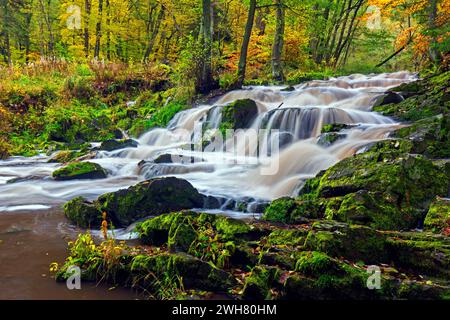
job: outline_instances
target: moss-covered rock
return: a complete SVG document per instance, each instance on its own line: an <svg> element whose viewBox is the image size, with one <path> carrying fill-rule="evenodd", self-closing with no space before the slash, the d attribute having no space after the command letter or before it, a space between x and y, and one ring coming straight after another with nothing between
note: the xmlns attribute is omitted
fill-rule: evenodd
<svg viewBox="0 0 450 320"><path fill-rule="evenodd" d="M321 203L315 199L301 199L303 198L296 199L288 197L285 197L274 200L270 204L265 210L262 218L267 221L289 223L301 222L305 218L318 218L323 217L323 213L321 209Z"/></svg>
<svg viewBox="0 0 450 320"><path fill-rule="evenodd" d="M186 209L201 207L203 203L203 197L188 181L172 177L158 178L145 181L131 187L114 192L101 195L96 202L101 211L106 211L108 215L114 217L114 220L120 225L128 225L141 218L151 215L158 215L164 213Z"/></svg>
<svg viewBox="0 0 450 320"><path fill-rule="evenodd" d="M445 72L428 78L394 88L392 91L400 92L403 96L408 98L401 102L396 104L387 104L374 107L374 110L390 116L396 117L402 120L413 121L441 114L448 114L450 109L450 96L448 89L450 86L450 72Z"/></svg>
<svg viewBox="0 0 450 320"><path fill-rule="evenodd" d="M216 233L220 241L234 240L239 242L249 237L253 230L249 225L242 221L223 216L219 216L203 213L199 213L187 211L182 211L162 215L147 220L137 227L140 239L143 243L158 246L166 245L170 248L180 250L187 252L193 244L195 240L202 236L200 231L210 228L212 232Z"/></svg>
<svg viewBox="0 0 450 320"><path fill-rule="evenodd" d="M85 179L99 179L106 178L107 172L100 165L96 163L86 162L74 162L76 163L71 163L64 167L56 170L51 174L55 180L62 180Z"/></svg>
<svg viewBox="0 0 450 320"><path fill-rule="evenodd" d="M326 124L322 127L322 131L320 132L325 133L338 132L346 129L350 129L356 126L352 124L338 123L329 123L331 124Z"/></svg>
<svg viewBox="0 0 450 320"><path fill-rule="evenodd" d="M112 151L125 148L135 148L139 145L138 144L135 140L131 139L123 139L119 140L111 139L102 142L98 149L101 150L108 151Z"/></svg>
<svg viewBox="0 0 450 320"><path fill-rule="evenodd" d="M225 291L236 284L235 279L228 273L212 266L208 263L189 255L182 253L171 254L169 253L163 253L151 256L145 255L139 255L133 258L131 265L131 272L134 278L143 280L146 276L151 285L156 286L164 277L168 277L181 281L184 288L187 289L193 288L198 289L220 291ZM153 274L153 278L147 276Z"/></svg>
<svg viewBox="0 0 450 320"><path fill-rule="evenodd" d="M244 99L242 100L238 100L230 104L223 107L221 111L222 119L220 127L221 131L228 129L233 129L233 130L249 128L255 118L258 114L258 108L255 101L248 99Z"/></svg>
<svg viewBox="0 0 450 320"><path fill-rule="evenodd" d="M83 154L79 152L71 150L64 150L56 153L52 158L47 161L50 163L67 163L77 158Z"/></svg>
<svg viewBox="0 0 450 320"><path fill-rule="evenodd" d="M339 133L333 132L329 132L327 133L323 133L318 137L317 142L318 145L326 147L329 146L339 140L340 140L344 139L347 135Z"/></svg>
<svg viewBox="0 0 450 320"><path fill-rule="evenodd" d="M446 199L438 198L431 204L429 210L427 214L424 222L424 226L425 230L430 230L438 233L443 232L450 233L450 200Z"/></svg>
<svg viewBox="0 0 450 320"><path fill-rule="evenodd" d="M85 228L93 227L97 227L101 225L102 219L102 213L93 203L89 202L83 197L78 197L71 200L64 205L64 211L65 215L70 221L74 222L77 226Z"/></svg>
<svg viewBox="0 0 450 320"><path fill-rule="evenodd" d="M389 235L386 244L386 251L389 256L390 260L394 262L394 265L407 271L434 276L440 275L446 277L450 277L450 239L445 236L441 236L428 233L418 233L412 232L410 233L394 233Z"/></svg>
<svg viewBox="0 0 450 320"><path fill-rule="evenodd" d="M413 144L411 152L421 154L431 158L450 158L450 123L449 114L445 114L419 120L407 126L396 131L394 136L410 140Z"/></svg>
<svg viewBox="0 0 450 320"><path fill-rule="evenodd" d="M280 276L280 272L278 268L259 265L252 269L251 273L245 280L245 284L243 290L242 297L247 300L262 300L271 298L271 294L270 290L278 280Z"/></svg>
<svg viewBox="0 0 450 320"><path fill-rule="evenodd" d="M376 99L373 106L376 107L385 105L390 104L394 104L402 102L404 99L401 95L394 92L390 91L376 98Z"/></svg>
<svg viewBox="0 0 450 320"><path fill-rule="evenodd" d="M315 178L306 181L297 201L304 199L312 199L317 203L322 203L323 214L330 218L357 223L366 224L378 229L399 229L416 228L424 217L430 203L436 195L446 196L448 189L448 181L445 171L426 158L408 153L412 147L411 142L400 140L387 140L376 143L368 151L343 160L334 166L321 173Z"/></svg>
<svg viewBox="0 0 450 320"><path fill-rule="evenodd" d="M357 261L359 260L368 263L387 262L388 260L385 247L386 237L381 233L365 226L355 225L350 225L334 221L320 221L313 224L312 227L305 240L305 247L310 250L323 252L334 257L344 257L351 260Z"/></svg>

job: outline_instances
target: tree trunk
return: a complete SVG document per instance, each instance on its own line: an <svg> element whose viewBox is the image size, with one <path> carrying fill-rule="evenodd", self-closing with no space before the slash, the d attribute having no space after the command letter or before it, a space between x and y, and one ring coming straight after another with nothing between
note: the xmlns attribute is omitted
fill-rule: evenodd
<svg viewBox="0 0 450 320"><path fill-rule="evenodd" d="M239 62L238 67L237 77L238 77L236 84L237 87L242 87L245 77L246 70L247 56L248 48L251 36L253 26L256 7L256 0L250 0L250 5L246 25L242 44Z"/></svg>
<svg viewBox="0 0 450 320"><path fill-rule="evenodd" d="M87 58L89 55L89 24L91 9L91 4L90 0L85 0L85 10L84 29L84 43L85 57Z"/></svg>
<svg viewBox="0 0 450 320"><path fill-rule="evenodd" d="M4 16L3 17L3 31L5 48L4 51L5 62L9 65L12 65L11 50L10 46L9 25L9 15L8 0L3 0L2 3Z"/></svg>
<svg viewBox="0 0 450 320"><path fill-rule="evenodd" d="M428 27L431 32L432 36L431 37L431 41L429 51L429 55L432 62L439 65L440 61L439 52L435 46L437 42L437 41L434 30L436 28L436 24L435 22L437 14L437 6L438 0L430 0L430 4L428 20Z"/></svg>
<svg viewBox="0 0 450 320"><path fill-rule="evenodd" d="M29 62L29 58L31 42L30 36L31 32L31 28L30 28L32 16L31 12L25 15L25 62L27 63Z"/></svg>
<svg viewBox="0 0 450 320"><path fill-rule="evenodd" d="M162 5L156 20L153 24L149 21L148 30L148 43L143 59L144 62L147 62L150 55L153 51L153 48L159 31L159 27L164 17L165 11L165 7L163 6ZM151 24L152 26L150 27Z"/></svg>
<svg viewBox="0 0 450 320"><path fill-rule="evenodd" d="M273 46L272 51L272 76L275 81L280 81L280 82L284 81L284 78L282 62L282 55L284 42L285 22L285 9L282 0L274 0L277 6L276 11L276 27Z"/></svg>
<svg viewBox="0 0 450 320"><path fill-rule="evenodd" d="M106 20L107 32L107 41L106 48L107 56L107 60L111 60L111 30L110 32L111 20L110 4L109 0L106 0L106 6L107 16Z"/></svg>
<svg viewBox="0 0 450 320"><path fill-rule="evenodd" d="M201 63L200 77L197 79L196 90L199 93L205 94L218 87L217 82L213 79L212 70L212 34L211 11L211 0L202 0L203 13L201 31L202 29L201 38L201 42L204 49L203 60Z"/></svg>
<svg viewBox="0 0 450 320"><path fill-rule="evenodd" d="M102 28L103 8L103 0L99 0L98 15L98 20L96 26L96 39L94 51L94 59L98 59L100 54L100 49L102 33Z"/></svg>

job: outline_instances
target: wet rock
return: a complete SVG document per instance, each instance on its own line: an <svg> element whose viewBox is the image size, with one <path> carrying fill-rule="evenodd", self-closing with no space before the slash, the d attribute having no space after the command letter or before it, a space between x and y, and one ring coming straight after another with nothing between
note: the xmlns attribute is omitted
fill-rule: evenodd
<svg viewBox="0 0 450 320"><path fill-rule="evenodd" d="M252 230L245 222L227 217L186 211L166 214L153 218L147 220L138 226L137 230L142 243L158 246L167 245L170 249L179 250L187 252L192 247L193 242L197 240L198 228L210 227L212 232L219 234L221 240L241 240L240 237L248 238Z"/></svg>
<svg viewBox="0 0 450 320"><path fill-rule="evenodd" d="M65 151L60 151L54 155L51 159L48 160L49 163L66 163L71 161L82 155L79 152L71 150L63 150Z"/></svg>
<svg viewBox="0 0 450 320"><path fill-rule="evenodd" d="M131 187L114 192L105 194L101 196L97 199L98 206L102 211L106 211L109 215L113 216L119 225L128 225L139 219L149 215L156 215L173 211L201 207L203 203L203 198L199 192L187 181L173 177L167 177L165 178L157 178L145 181Z"/></svg>
<svg viewBox="0 0 450 320"><path fill-rule="evenodd" d="M327 132L329 133L324 133L322 134L318 137L317 144L325 147L329 146L336 142L336 141L344 139L347 135L334 132Z"/></svg>
<svg viewBox="0 0 450 320"><path fill-rule="evenodd" d="M195 157L185 156L174 154L162 154L158 156L153 160L153 163L161 164L168 163L180 163L184 164L193 163L203 162L203 158Z"/></svg>
<svg viewBox="0 0 450 320"><path fill-rule="evenodd" d="M396 104L402 102L404 99L401 95L394 92L386 92L388 93L384 94L377 98L374 104L374 107L383 106L383 105L392 104Z"/></svg>
<svg viewBox="0 0 450 320"><path fill-rule="evenodd" d="M387 258L385 246L386 238L383 234L368 227L356 225L350 225L333 221L321 221L313 224L311 231L308 234L305 241L305 247L311 250L323 252L334 257L344 257L351 260L356 261L360 260L370 264L371 263L387 262Z"/></svg>
<svg viewBox="0 0 450 320"><path fill-rule="evenodd" d="M242 129L249 128L255 118L258 114L258 108L255 101L248 99L244 99L242 100L238 100L222 108L222 121L220 125L220 129Z"/></svg>
<svg viewBox="0 0 450 320"><path fill-rule="evenodd" d="M19 177L13 178L6 181L7 185L8 184L23 182L28 181L41 180L45 178L46 177L41 176L31 175L32 176Z"/></svg>
<svg viewBox="0 0 450 320"><path fill-rule="evenodd" d="M450 72L445 72L405 85L402 87L391 89L394 91L399 91L406 92L409 90L414 93L410 97L399 103L375 106L373 111L381 112L382 114L395 117L401 120L410 121L414 121L434 116L441 114L448 115L450 96L447 89L450 85Z"/></svg>
<svg viewBox="0 0 450 320"><path fill-rule="evenodd" d="M107 140L102 142L98 149L99 150L108 151L112 151L125 148L137 148L138 144L135 140L131 139L124 139L120 140L110 139L112 140Z"/></svg>
<svg viewBox="0 0 450 320"><path fill-rule="evenodd" d="M322 205L320 211L329 218L338 220L370 225L375 228L393 230L416 228L428 209L430 203L437 194L443 196L447 194L448 184L445 171L423 157L406 153L412 148L412 144L406 141L390 140L376 143L369 151L344 160L329 169L319 177L307 180L296 202L313 201Z"/></svg>
<svg viewBox="0 0 450 320"><path fill-rule="evenodd" d="M64 212L66 217L72 222L78 226L84 228L95 228L100 226L102 221L102 213L93 203L88 201L82 197L77 197L67 202L64 206Z"/></svg>
<svg viewBox="0 0 450 320"><path fill-rule="evenodd" d="M243 299L248 300L261 300L270 299L271 297L270 289L278 279L280 274L278 269L273 267L261 266L261 265L253 268L250 276L246 278L244 287L242 295Z"/></svg>
<svg viewBox="0 0 450 320"><path fill-rule="evenodd" d="M153 256L139 255L133 258L131 265L131 273L133 278L142 280L146 278L154 281L168 274L181 279L183 287L187 289L198 289L220 291L225 291L236 285L236 280L228 273L222 270L215 268L206 262L200 260L192 256L182 253L171 254L165 253ZM152 279L147 275L152 274L157 278ZM146 283L140 283L145 287L147 287Z"/></svg>
<svg viewBox="0 0 450 320"><path fill-rule="evenodd" d="M355 125L344 124L340 123L335 123L331 124L327 124L323 126L321 132L324 133L338 132L342 130L349 129L355 127Z"/></svg>
<svg viewBox="0 0 450 320"><path fill-rule="evenodd" d="M390 234L386 244L386 251L396 267L413 272L433 276L441 275L445 277L450 277L450 239L445 236L426 233L408 232L410 233L394 233Z"/></svg>
<svg viewBox="0 0 450 320"><path fill-rule="evenodd" d="M86 162L75 162L68 165L53 172L52 175L55 180L63 180L86 179L99 179L106 178L107 172L100 165L96 163Z"/></svg>
<svg viewBox="0 0 450 320"><path fill-rule="evenodd" d="M323 217L321 206L317 201L313 200L308 200L296 199L288 197L282 197L284 198L277 199L271 202L269 206L265 210L262 219L267 221L289 223L294 223L304 218L316 218Z"/></svg>
<svg viewBox="0 0 450 320"><path fill-rule="evenodd" d="M424 224L424 229L432 231L438 233L445 232L450 234L450 199L436 198L431 204L425 219Z"/></svg>

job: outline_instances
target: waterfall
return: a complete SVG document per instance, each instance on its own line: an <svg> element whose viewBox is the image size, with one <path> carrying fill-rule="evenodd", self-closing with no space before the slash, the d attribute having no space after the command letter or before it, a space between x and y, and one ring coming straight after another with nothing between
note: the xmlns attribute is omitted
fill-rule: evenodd
<svg viewBox="0 0 450 320"><path fill-rule="evenodd" d="M278 197L295 195L306 180L341 160L354 154L370 143L384 138L401 125L391 119L370 111L376 97L390 88L415 79L417 75L406 72L398 72L389 74L367 75L353 75L335 78L325 81L312 81L297 85L288 91L281 86L256 86L230 92L216 99L213 103L201 105L191 109L182 111L175 115L166 128L155 128L145 133L137 139L138 147L98 153L96 158L89 160L100 164L109 172L108 178L100 180L54 181L49 175L59 164L47 163L48 157L43 155L32 158L14 157L0 163L0 209L19 205L39 205L58 204L79 195L92 199L103 193L117 190L157 176L175 176L188 180L202 193L220 198L224 208L243 198L270 200ZM196 135L206 127L213 129L219 128L222 120L222 107L239 99L253 99L257 104L258 114L250 127L236 132L223 141L217 143L213 149L203 148ZM322 126L336 123L352 125L339 133L339 139L328 145L319 144ZM178 156L189 161L174 161L167 163L153 163L154 158L164 154ZM5 181L22 176L24 181L9 184ZM279 148L274 149L275 142L279 143ZM270 174L263 172L275 168Z"/></svg>

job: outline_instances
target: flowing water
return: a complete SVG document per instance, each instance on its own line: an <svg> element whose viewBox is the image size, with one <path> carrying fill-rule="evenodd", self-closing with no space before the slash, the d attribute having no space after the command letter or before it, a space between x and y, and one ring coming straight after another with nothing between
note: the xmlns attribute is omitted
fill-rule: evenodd
<svg viewBox="0 0 450 320"><path fill-rule="evenodd" d="M415 75L407 72L399 72L389 74L369 75L354 75L322 81L312 81L295 86L293 91L285 91L283 86L251 87L230 92L220 97L213 103L180 112L174 117L166 128L153 129L138 138L139 147L110 151L99 151L95 159L88 160L99 163L109 172L106 179L90 180L54 181L50 174L61 165L47 162L51 156L41 155L29 158L13 157L0 163L0 293L16 285L17 297L33 298L35 292L18 280L19 273L42 284L42 276L48 268L42 265L56 259L47 255L43 257L33 252L32 247L41 254L46 247L49 252L58 247L56 258L61 257L66 242L65 238L77 234L64 219L61 213L61 204L77 196L83 196L92 200L104 193L118 190L156 176L175 176L188 180L202 193L222 199L235 200L246 199L249 211L254 211L255 204L284 196L295 195L306 179L361 150L370 143L384 138L401 124L371 111L375 98L390 88L415 79ZM221 121L221 107L236 100L251 98L257 103L258 113L249 129L239 131L211 151L202 152L195 147L197 134L206 124L210 128L219 128ZM333 123L342 123L355 125L341 132L344 137L330 145L318 144L322 126ZM172 163L152 163L152 159L162 154L169 154L197 160ZM22 258L42 262L39 270L19 269ZM246 215L228 206L229 201L224 201L222 209L231 209L236 216ZM119 230L118 234L124 238L133 235L129 230ZM54 287L45 292L57 293L64 289ZM258 130L264 133L260 136L249 134ZM14 245L14 241L24 244L21 249ZM14 184L6 181L19 178ZM279 141L280 148L274 148Z"/></svg>

